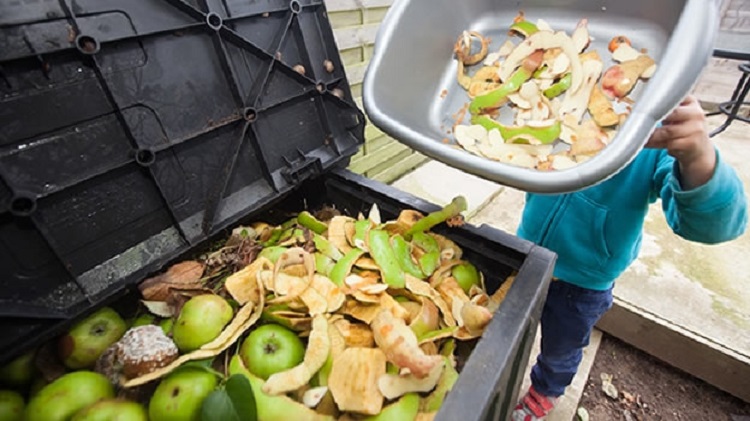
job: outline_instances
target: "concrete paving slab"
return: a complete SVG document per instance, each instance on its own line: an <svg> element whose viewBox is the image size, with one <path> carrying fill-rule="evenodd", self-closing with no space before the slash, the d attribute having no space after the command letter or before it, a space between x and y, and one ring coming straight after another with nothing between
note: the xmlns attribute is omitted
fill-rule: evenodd
<svg viewBox="0 0 750 421"><path fill-rule="evenodd" d="M509 187L503 187L493 199L468 220L471 223L478 226L482 224L486 224L498 229L515 235L517 227L519 225L525 200L525 192Z"/></svg>
<svg viewBox="0 0 750 421"><path fill-rule="evenodd" d="M468 209L465 216L470 217L478 210L482 208L502 189L501 185L482 179L434 160L430 161L395 181L392 185L397 188L440 206L447 205L456 195L462 195L467 199Z"/></svg>

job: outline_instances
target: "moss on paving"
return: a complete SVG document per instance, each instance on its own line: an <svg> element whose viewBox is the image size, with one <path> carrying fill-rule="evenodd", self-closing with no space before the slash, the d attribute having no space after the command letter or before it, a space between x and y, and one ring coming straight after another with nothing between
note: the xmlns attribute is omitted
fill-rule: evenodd
<svg viewBox="0 0 750 421"><path fill-rule="evenodd" d="M726 249L720 246L710 246L687 241L675 235L667 223L659 207L651 209L651 217L647 219L644 230L656 238L657 243L660 247L660 253L653 256L645 256L640 258L641 262L645 264L648 269L648 276L653 277L659 276L657 272L663 262L670 262L688 279L697 283L707 290L714 293L711 297L713 310L742 329L750 329L750 322L743 313L748 304L746 298L739 294L735 283L746 276L735 272L737 268L729 266L729 258L725 255ZM746 235L734 241L730 247L746 250L750 250L750 236Z"/></svg>

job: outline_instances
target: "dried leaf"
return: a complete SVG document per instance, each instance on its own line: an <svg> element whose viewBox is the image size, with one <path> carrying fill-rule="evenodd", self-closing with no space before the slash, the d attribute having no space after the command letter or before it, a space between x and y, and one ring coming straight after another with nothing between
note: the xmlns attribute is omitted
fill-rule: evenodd
<svg viewBox="0 0 750 421"><path fill-rule="evenodd" d="M171 288L180 288L185 289L202 288L201 278L205 267L203 264L197 261L184 261L173 265L164 273L147 279L141 282L138 287L144 300L151 301L165 301L169 294Z"/></svg>

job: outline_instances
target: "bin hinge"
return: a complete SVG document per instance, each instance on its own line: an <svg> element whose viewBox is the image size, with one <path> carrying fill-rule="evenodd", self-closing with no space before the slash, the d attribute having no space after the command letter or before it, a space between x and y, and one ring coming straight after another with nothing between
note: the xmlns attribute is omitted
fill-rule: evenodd
<svg viewBox="0 0 750 421"><path fill-rule="evenodd" d="M320 174L323 170L322 164L320 158L306 156L301 150L296 149L300 156L300 158L295 160L291 160L286 157L282 157L286 163L287 168L282 168L281 173L285 180L291 184L296 184L310 176Z"/></svg>

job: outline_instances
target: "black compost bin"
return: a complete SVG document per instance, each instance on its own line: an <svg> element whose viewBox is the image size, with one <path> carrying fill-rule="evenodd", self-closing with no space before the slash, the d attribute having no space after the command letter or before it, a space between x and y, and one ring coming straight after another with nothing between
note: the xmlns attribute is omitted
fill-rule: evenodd
<svg viewBox="0 0 750 421"><path fill-rule="evenodd" d="M328 204L353 216L376 203L388 219L407 207L428 213L438 206L343 169L364 140L365 117L354 103L322 0L215 1L211 0L64 0L0 3L0 269L0 364L61 334L68 326L102 306L133 296L137 282L226 234L233 226L284 211L295 212ZM490 227L466 225L460 228L435 228L463 248L467 258L486 274L488 289L493 292L513 270L519 273L504 303L473 350L437 419L506 419L517 395L555 260L552 252Z"/></svg>

